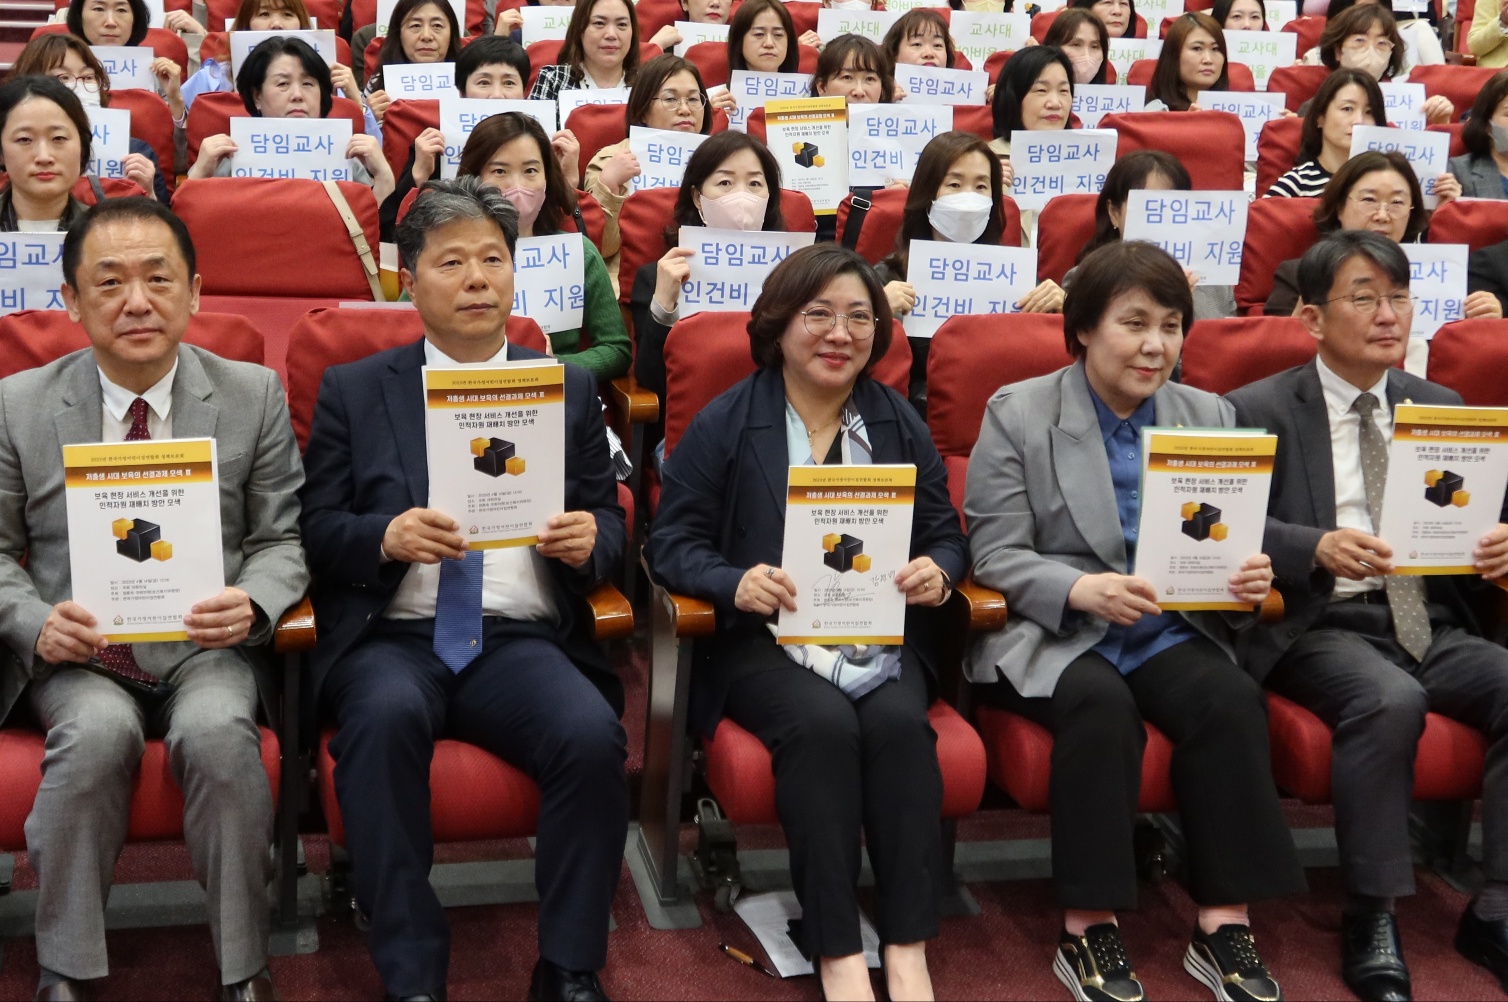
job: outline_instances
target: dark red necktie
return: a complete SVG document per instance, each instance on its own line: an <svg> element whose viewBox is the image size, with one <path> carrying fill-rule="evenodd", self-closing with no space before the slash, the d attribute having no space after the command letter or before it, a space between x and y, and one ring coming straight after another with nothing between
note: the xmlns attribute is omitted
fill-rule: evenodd
<svg viewBox="0 0 1508 1002"><path fill-rule="evenodd" d="M108 670L125 678L155 686L158 679L141 669L134 656L131 644L118 644L108 645L98 656L99 663ZM148 403L142 397L136 397L129 408L132 424L126 436L126 441L139 441L151 439L147 423Z"/></svg>

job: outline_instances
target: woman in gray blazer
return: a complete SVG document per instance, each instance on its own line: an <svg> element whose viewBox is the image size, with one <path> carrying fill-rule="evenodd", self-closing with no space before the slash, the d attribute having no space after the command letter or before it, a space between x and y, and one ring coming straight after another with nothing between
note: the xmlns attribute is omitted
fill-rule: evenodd
<svg viewBox="0 0 1508 1002"><path fill-rule="evenodd" d="M1447 170L1461 183L1463 197L1508 199L1508 70L1492 76L1478 94L1462 132L1462 141L1469 153L1448 160Z"/></svg>
<svg viewBox="0 0 1508 1002"><path fill-rule="evenodd" d="M1271 776L1265 705L1260 688L1235 662L1229 626L1218 613L1160 613L1151 584L1132 574L1138 530L1142 428L1150 426L1233 426L1234 410L1219 397L1168 381L1194 313L1190 290L1180 265L1151 243L1116 241L1093 252L1080 264L1063 310L1066 344L1076 363L1056 373L1004 387L990 400L970 463L964 504L976 580L1006 594L1011 615L1004 630L975 642L967 669L989 699L1052 730L1051 788L1054 879L1066 914L1053 969L1077 999L1138 1000L1142 993L1116 925L1115 911L1136 906L1133 837L1147 720L1175 743L1171 773L1185 834L1190 894L1201 907L1183 966L1221 999L1276 999L1279 989L1255 950L1245 902L1300 891L1305 883ZM1230 578L1229 588L1242 602L1261 603L1273 578L1269 558L1256 553Z"/></svg>

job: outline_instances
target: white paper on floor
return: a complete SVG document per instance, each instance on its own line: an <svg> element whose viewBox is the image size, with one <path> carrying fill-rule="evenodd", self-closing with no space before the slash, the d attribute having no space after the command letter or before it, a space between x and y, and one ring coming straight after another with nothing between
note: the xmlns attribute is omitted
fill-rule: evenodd
<svg viewBox="0 0 1508 1002"><path fill-rule="evenodd" d="M774 970L783 978L815 973L812 963L804 957L789 935L789 922L802 916L793 889L740 896L734 905L734 910L758 939ZM860 912L862 946L867 966L874 969L880 967L878 935L867 915Z"/></svg>

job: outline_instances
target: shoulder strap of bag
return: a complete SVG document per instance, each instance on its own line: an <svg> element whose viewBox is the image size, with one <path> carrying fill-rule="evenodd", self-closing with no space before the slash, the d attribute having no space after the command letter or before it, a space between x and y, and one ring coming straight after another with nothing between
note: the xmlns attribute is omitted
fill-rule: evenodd
<svg viewBox="0 0 1508 1002"><path fill-rule="evenodd" d="M94 174L88 174L87 178L96 200L96 205L107 201L107 196L99 179Z"/></svg>
<svg viewBox="0 0 1508 1002"><path fill-rule="evenodd" d="M359 257L375 301L380 303L386 301L381 285L378 262L366 238L365 234L348 201L340 190L337 181L326 180L321 183L328 196L334 205L346 228L348 236Z"/></svg>
<svg viewBox="0 0 1508 1002"><path fill-rule="evenodd" d="M841 239L841 246L851 250L856 249L863 222L872 205L871 200L855 193L851 195L851 202L850 211L847 217Z"/></svg>

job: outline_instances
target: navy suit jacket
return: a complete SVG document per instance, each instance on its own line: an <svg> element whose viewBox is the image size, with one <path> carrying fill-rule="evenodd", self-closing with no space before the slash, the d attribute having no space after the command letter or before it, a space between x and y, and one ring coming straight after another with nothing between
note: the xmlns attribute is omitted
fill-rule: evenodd
<svg viewBox="0 0 1508 1002"><path fill-rule="evenodd" d="M662 470L663 492L650 539L650 559L655 575L671 590L714 602L723 633L764 630L765 617L737 611L733 602L744 571L757 564L781 565L788 472L784 382L780 370L762 369L713 400L693 421ZM945 468L925 425L902 396L868 377L859 378L852 396L865 421L875 463L917 465L911 557L929 556L957 583L969 567L967 544L948 492ZM693 687L692 722L708 733L721 716L723 700L734 678L714 658L698 666ZM911 605L907 613L905 638L935 679L937 671L936 648L938 621L935 610Z"/></svg>
<svg viewBox="0 0 1508 1002"><path fill-rule="evenodd" d="M380 546L388 523L403 511L427 505L429 492L421 368L425 359L423 340L329 369L323 375L306 453L301 525L314 582L313 597L320 637L312 659L310 706L317 706L320 687L331 666L361 642L389 604L410 564L381 561ZM591 634L591 614L581 596L610 575L625 553L625 515L617 500L617 488L593 376L581 367L565 365L565 503L568 510L592 511L597 521L597 539L591 559L577 570L549 559L555 603L562 617L556 640L569 658L601 689L618 712L622 712L622 686ZM542 353L510 344L506 352L509 361L546 357Z"/></svg>

